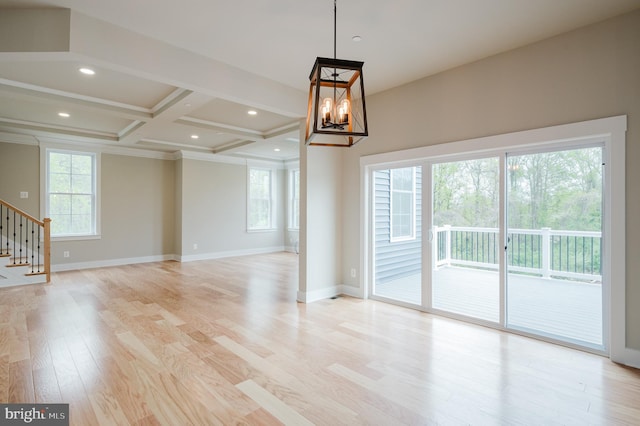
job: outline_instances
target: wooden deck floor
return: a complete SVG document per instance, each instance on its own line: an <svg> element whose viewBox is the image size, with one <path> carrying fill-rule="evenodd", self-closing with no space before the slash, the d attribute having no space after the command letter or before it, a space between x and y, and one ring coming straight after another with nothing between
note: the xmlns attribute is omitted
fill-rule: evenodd
<svg viewBox="0 0 640 426"><path fill-rule="evenodd" d="M532 331L576 343L585 343L590 346L602 346L603 338L602 313L602 296L600 284L581 283L563 280L548 279L512 274L509 278L507 295L508 301L507 321L509 326L527 331ZM438 309L494 322L499 322L499 278L497 272L478 270L468 268L446 267L433 272L433 306ZM420 305L421 295L421 275L415 275L376 286L376 294L388 298Z"/></svg>
<svg viewBox="0 0 640 426"><path fill-rule="evenodd" d="M164 262L55 273L51 283L0 289L0 403L70 403L70 425L340 425L631 425L640 420L640 370L622 367L600 356L377 301L341 297L308 304L296 303L298 257L292 253L271 254L185 263Z"/></svg>

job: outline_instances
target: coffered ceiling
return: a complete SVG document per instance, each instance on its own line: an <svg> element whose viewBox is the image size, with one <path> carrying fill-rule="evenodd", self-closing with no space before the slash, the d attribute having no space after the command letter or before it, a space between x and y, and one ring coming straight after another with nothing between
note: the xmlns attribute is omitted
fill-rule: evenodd
<svg viewBox="0 0 640 426"><path fill-rule="evenodd" d="M211 155L287 160L298 157L299 124L306 114L308 76L316 56L333 57L333 3L329 0L238 0L223 2L215 0L0 0L0 139L28 141L48 140L67 141L82 145L96 144L164 153L180 151ZM338 0L338 58L365 61L364 82L369 95L457 66L639 8L640 0L398 0ZM78 70L86 66L96 72L87 76Z"/></svg>

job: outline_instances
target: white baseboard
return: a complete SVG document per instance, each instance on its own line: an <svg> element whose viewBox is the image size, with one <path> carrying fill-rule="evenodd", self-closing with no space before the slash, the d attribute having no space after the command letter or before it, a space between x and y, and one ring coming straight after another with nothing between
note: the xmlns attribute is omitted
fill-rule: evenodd
<svg viewBox="0 0 640 426"><path fill-rule="evenodd" d="M205 253L196 255L178 256L176 260L182 262L186 262L217 259L229 257L233 257L280 252L285 251L285 246L276 246L274 247L269 247L254 249L235 250L229 251Z"/></svg>
<svg viewBox="0 0 640 426"><path fill-rule="evenodd" d="M308 292L302 292L298 291L297 296L297 301L303 303L310 303L321 300L334 297L340 295L344 295L357 298L363 298L360 288L344 285L335 285L337 286L328 287Z"/></svg>
<svg viewBox="0 0 640 426"><path fill-rule="evenodd" d="M177 260L175 255L159 255L155 256L149 256L133 258L128 258L114 259L94 261L73 263L57 264L52 264L52 272L58 272L76 270L96 268L102 267L119 266L133 264L156 262L172 260Z"/></svg>
<svg viewBox="0 0 640 426"><path fill-rule="evenodd" d="M188 262L202 260L206 260L249 255L271 253L285 251L285 246L278 246L256 249L242 250L208 253L195 255L181 256L173 254L140 257L103 260L84 262L57 264L52 264L52 272L58 272L76 270L132 264L156 262L172 260L182 262Z"/></svg>
<svg viewBox="0 0 640 426"><path fill-rule="evenodd" d="M340 288L340 293L344 295L356 298L364 298L363 292L362 291L359 287L355 287L347 285L341 285Z"/></svg>
<svg viewBox="0 0 640 426"><path fill-rule="evenodd" d="M638 350L626 347L611 356L611 360L617 363L636 368L640 369L640 350Z"/></svg>
<svg viewBox="0 0 640 426"><path fill-rule="evenodd" d="M298 254L297 248L294 246L285 246L284 251Z"/></svg>
<svg viewBox="0 0 640 426"><path fill-rule="evenodd" d="M330 298L341 294L340 287L342 286L334 286L320 289L309 292L305 292L297 291L297 301L303 303L310 303L321 300Z"/></svg>

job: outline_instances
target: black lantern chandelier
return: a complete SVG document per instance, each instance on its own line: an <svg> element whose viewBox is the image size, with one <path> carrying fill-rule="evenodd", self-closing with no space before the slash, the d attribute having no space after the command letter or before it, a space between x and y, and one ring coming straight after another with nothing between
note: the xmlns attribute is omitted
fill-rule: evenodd
<svg viewBox="0 0 640 426"><path fill-rule="evenodd" d="M334 0L334 59L317 57L309 78L310 82L308 109L306 124L306 145L350 147L368 136L364 88L362 74L362 69L364 62L336 59L336 32L337 11L336 0Z"/></svg>

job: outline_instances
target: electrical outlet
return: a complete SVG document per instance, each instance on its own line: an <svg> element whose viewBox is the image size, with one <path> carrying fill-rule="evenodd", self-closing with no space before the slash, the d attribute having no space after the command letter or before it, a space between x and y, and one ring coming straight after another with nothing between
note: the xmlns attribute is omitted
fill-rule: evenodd
<svg viewBox="0 0 640 426"><path fill-rule="evenodd" d="M199 244L195 243L193 245L193 250L197 250L198 249L198 245Z"/></svg>
<svg viewBox="0 0 640 426"><path fill-rule="evenodd" d="M351 268L351 269L350 273L352 278L355 278L356 276L356 268Z"/></svg>
<svg viewBox="0 0 640 426"><path fill-rule="evenodd" d="M64 251L63 253L63 257L65 258L69 258L70 256L70 255L69 251Z"/></svg>

